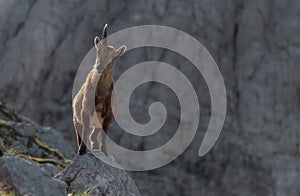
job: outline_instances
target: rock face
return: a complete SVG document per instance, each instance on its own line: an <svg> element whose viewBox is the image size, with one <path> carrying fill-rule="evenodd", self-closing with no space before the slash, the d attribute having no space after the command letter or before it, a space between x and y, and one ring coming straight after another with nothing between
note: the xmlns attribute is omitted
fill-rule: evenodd
<svg viewBox="0 0 300 196"><path fill-rule="evenodd" d="M49 163L50 164L57 169L63 167L70 162L70 159L75 155L75 151L72 147L71 143L64 139L61 133L52 128L48 127L43 127L34 122L7 108L5 104L0 100L0 149L7 154L13 155L36 161L37 162L45 164ZM51 169L50 165L44 167Z"/></svg>
<svg viewBox="0 0 300 196"><path fill-rule="evenodd" d="M131 178L124 170L116 169L105 164L97 158L90 154L88 155L76 157L71 163L74 153L69 142L63 139L62 135L55 130L49 127L42 127L28 119L9 109L0 100L0 194L35 195L52 195L58 196L70 193L82 194L87 192L91 195L140 195L136 186ZM61 181L57 180L54 176L58 176ZM101 156L105 159L105 155Z"/></svg>
<svg viewBox="0 0 300 196"><path fill-rule="evenodd" d="M61 196L66 195L66 189L64 184L58 180L52 177L47 171L43 170L38 166L34 163L24 159L16 157L10 156L4 156L0 158L0 181L9 184L13 189L17 195L28 195L37 196L42 195Z"/></svg>
<svg viewBox="0 0 300 196"><path fill-rule="evenodd" d="M138 189L134 182L127 172L110 166L101 161L92 154L87 154L83 156L77 156L69 166L56 175L57 179L50 173L49 164L38 165L34 162L21 158L9 155L0 156L0 195L4 190L7 194L12 192L17 195L25 195L40 196L38 195L60 196L67 195L67 192L74 193L78 193L78 194L87 192L88 194L97 196L101 195L110 196L120 195L133 196L139 196L140 194Z"/></svg>
<svg viewBox="0 0 300 196"><path fill-rule="evenodd" d="M242 195L299 195L300 167L299 149L300 91L299 73L300 47L300 38L298 34L300 27L299 13L300 9L300 1L295 0L285 1L279 0L267 1L263 0L241 1L234 0L172 1L135 1L69 0L63 1L23 0L2 0L0 8L0 63L1 67L0 78L0 86L1 96L17 109L42 124L53 126L74 143L75 139L72 125L71 98L72 85L75 73L83 57L93 45L93 39L105 23L109 23L109 33L128 27L144 24L157 24L170 26L189 33L205 45L217 62L224 78L228 97L228 110L224 129L214 149L202 159L196 155L210 116L210 97L206 86L200 74L183 58L178 55L155 48L137 49L127 53L116 65L116 77L129 67L139 62L150 60L160 60L172 64L185 73L196 88L201 107L201 121L199 132L188 150L175 161L164 167L153 171L133 173L133 178L138 185L143 195ZM137 121L144 122L149 120L147 113L149 104L158 99L167 106L169 117L163 132L147 138L134 137L121 131L117 125L113 125L110 130L110 136L118 143L126 147L137 150L154 148L166 142L177 128L180 111L173 94L163 87L152 85L145 85L132 96L132 112Z"/></svg>
<svg viewBox="0 0 300 196"><path fill-rule="evenodd" d="M55 130L49 127L43 127L7 108L4 103L0 100L0 148L1 152L0 161L0 195L44 195L67 195L66 187L64 183L52 177L57 174L61 169L67 165L74 154L71 144L63 138L61 134Z"/></svg>
<svg viewBox="0 0 300 196"><path fill-rule="evenodd" d="M82 192L88 190L89 194L97 196L97 195L116 196L114 195L138 196L140 195L139 191L131 177L123 170L117 169L108 165L101 161L92 154L86 154L82 156L77 156L73 161L67 168L60 172L57 176L58 179L65 182L69 191L73 191Z"/></svg>

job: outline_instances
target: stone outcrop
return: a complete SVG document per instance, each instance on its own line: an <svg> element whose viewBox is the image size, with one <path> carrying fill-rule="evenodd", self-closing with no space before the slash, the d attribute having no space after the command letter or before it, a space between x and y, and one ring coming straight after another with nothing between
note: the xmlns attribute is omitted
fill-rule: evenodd
<svg viewBox="0 0 300 196"><path fill-rule="evenodd" d="M0 178L1 184L5 184L6 188L10 187L6 192L14 193L16 195L29 195L36 196L43 195L56 196L60 196L67 195L66 189L64 183L54 178L46 171L41 169L36 163L20 158L12 156L4 156L0 158ZM3 191L4 187L0 190Z"/></svg>
<svg viewBox="0 0 300 196"><path fill-rule="evenodd" d="M138 196L140 195L139 191L135 184L133 180L126 171L115 168L108 165L103 162L98 158L92 154L89 153L81 156L76 156L72 163L68 165L68 167L55 176L60 180L65 182L68 190L72 191L81 192L88 191L90 195L96 195L116 196L114 195ZM102 158L107 159L103 153Z"/></svg>
<svg viewBox="0 0 300 196"><path fill-rule="evenodd" d="M41 195L58 196L70 194L109 195L132 195L136 196L140 195L135 183L126 171L114 168L106 164L91 154L73 157L75 154L71 144L63 138L61 134L53 128L40 126L29 119L22 116L6 107L3 102L0 102L0 195L26 195L39 196ZM102 154L102 158L107 158Z"/></svg>

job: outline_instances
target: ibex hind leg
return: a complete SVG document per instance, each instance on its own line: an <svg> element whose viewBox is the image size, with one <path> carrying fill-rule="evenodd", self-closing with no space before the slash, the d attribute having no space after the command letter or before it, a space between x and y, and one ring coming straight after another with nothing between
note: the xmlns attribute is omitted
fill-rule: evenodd
<svg viewBox="0 0 300 196"><path fill-rule="evenodd" d="M86 145L83 141L82 139L81 142L81 143L78 150L78 154L81 155L86 154L87 150L87 146Z"/></svg>
<svg viewBox="0 0 300 196"><path fill-rule="evenodd" d="M78 148L81 144L81 137L79 131L80 130L82 130L82 128L78 122L76 121L74 121L74 125L76 136Z"/></svg>
<svg viewBox="0 0 300 196"><path fill-rule="evenodd" d="M83 144L81 136L83 128L81 124L76 121L74 121L74 125L76 134L78 149L78 154L80 155L84 154L85 149L83 148L82 150L82 142Z"/></svg>
<svg viewBox="0 0 300 196"><path fill-rule="evenodd" d="M82 121L83 125L82 124L81 140L81 145L79 147L78 154L81 155L85 154L87 151L88 138L90 125L89 122L89 117L88 115L84 113L81 117L82 117Z"/></svg>

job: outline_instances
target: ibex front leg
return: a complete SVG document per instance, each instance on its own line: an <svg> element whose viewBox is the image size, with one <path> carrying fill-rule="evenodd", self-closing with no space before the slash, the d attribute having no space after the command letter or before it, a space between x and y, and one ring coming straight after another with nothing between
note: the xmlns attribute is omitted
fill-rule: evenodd
<svg viewBox="0 0 300 196"><path fill-rule="evenodd" d="M94 127L90 135L90 139L89 137L91 144L91 149L94 150L100 150L100 146L98 141L97 138L99 134L103 131L102 128L98 127Z"/></svg>
<svg viewBox="0 0 300 196"><path fill-rule="evenodd" d="M109 119L105 119L103 125L103 129L101 134L102 134L101 150L101 151L107 155L107 139L108 129L110 125L112 122L113 118L107 118Z"/></svg>

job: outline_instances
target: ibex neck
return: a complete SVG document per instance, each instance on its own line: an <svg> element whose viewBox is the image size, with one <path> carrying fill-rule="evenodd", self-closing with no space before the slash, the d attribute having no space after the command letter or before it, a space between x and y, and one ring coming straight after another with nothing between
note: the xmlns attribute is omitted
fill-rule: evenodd
<svg viewBox="0 0 300 196"><path fill-rule="evenodd" d="M105 71L101 74L100 79L101 80L111 81L113 78L113 71L111 70L107 70L109 71Z"/></svg>
<svg viewBox="0 0 300 196"><path fill-rule="evenodd" d="M111 69L108 70L106 69L101 72L98 71L97 68L94 68L93 73L94 71L94 77L93 77L94 79L92 80L99 80L97 81L102 83L105 82L109 82L113 80L113 70Z"/></svg>

